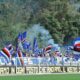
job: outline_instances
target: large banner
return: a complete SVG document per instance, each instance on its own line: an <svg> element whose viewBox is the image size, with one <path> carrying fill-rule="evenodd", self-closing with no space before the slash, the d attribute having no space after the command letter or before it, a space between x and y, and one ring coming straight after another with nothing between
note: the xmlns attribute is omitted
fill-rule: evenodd
<svg viewBox="0 0 80 80"><path fill-rule="evenodd" d="M6 67L2 66L4 67L0 66L0 75L4 75L13 74L32 74L45 73L45 74L48 73L65 73L63 72L70 73L76 72L79 73L80 71L80 67L76 66L77 67L73 66L72 67L70 66L65 67L67 66L59 66L61 67L57 66L47 66L49 67L45 66L40 67L42 66L38 67L40 66L34 66L30 67L32 66L28 67L30 66L24 67L9 67L11 66L7 67L9 66Z"/></svg>

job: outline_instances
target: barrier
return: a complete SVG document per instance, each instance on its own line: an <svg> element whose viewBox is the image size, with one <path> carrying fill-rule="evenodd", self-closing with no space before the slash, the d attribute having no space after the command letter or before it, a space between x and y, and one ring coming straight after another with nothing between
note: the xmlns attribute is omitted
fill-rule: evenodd
<svg viewBox="0 0 80 80"><path fill-rule="evenodd" d="M52 73L50 74L57 73L76 73L74 72L79 73L80 73L80 67L78 62L76 65L73 65L71 62L67 65L60 63L56 64L52 64L48 62L50 60L47 58L28 58L24 58L25 62L26 60L25 65L18 65L20 66L16 65L8 65L4 64L5 65L0 65L0 75L6 75L15 74L13 75L18 74L18 75L29 74L46 74L49 73L47 74ZM33 65L32 60L35 62L36 61L36 63L34 63ZM15 60L15 64L18 63L16 61L18 60ZM43 63L42 61L44 59ZM38 59L38 62L37 60Z"/></svg>
<svg viewBox="0 0 80 80"><path fill-rule="evenodd" d="M4 75L15 74L19 74L17 75L22 74L20 75L27 74L41 74L39 73L43 74L44 72L44 74L51 73L76 73L74 72L79 73L80 73L80 67L71 66L73 67L67 66L68 67L64 66L65 67L59 66L52 66L44 67L46 66L42 67L36 66L28 67L30 66L26 67L27 66L23 67L14 67L8 66L6 67L2 66L4 67L0 67L0 75Z"/></svg>

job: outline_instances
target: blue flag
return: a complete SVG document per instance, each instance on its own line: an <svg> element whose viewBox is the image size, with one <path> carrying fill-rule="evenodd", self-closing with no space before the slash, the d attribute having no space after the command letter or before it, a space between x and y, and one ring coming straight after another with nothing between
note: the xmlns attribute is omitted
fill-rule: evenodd
<svg viewBox="0 0 80 80"><path fill-rule="evenodd" d="M29 52L31 50L31 46L30 42L25 41L22 43L23 49L27 52Z"/></svg>
<svg viewBox="0 0 80 80"><path fill-rule="evenodd" d="M27 36L27 32L26 31L22 33L19 33L18 37L18 41L22 41L21 42L25 41Z"/></svg>
<svg viewBox="0 0 80 80"><path fill-rule="evenodd" d="M25 41L27 36L27 32L23 32L22 35L22 41Z"/></svg>
<svg viewBox="0 0 80 80"><path fill-rule="evenodd" d="M34 38L33 45L33 53L35 54L39 54L39 50L37 40L38 39Z"/></svg>
<svg viewBox="0 0 80 80"><path fill-rule="evenodd" d="M19 33L18 36L18 41L22 41L22 33Z"/></svg>
<svg viewBox="0 0 80 80"><path fill-rule="evenodd" d="M25 41L26 41L27 32L22 32L24 33L19 33L18 38L18 43L16 45L16 51L18 48L22 51L23 51L23 47L22 43Z"/></svg>

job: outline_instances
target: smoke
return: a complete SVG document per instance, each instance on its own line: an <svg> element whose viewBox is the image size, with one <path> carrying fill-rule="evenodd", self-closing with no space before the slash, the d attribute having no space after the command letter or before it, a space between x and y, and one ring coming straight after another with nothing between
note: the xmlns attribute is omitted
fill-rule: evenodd
<svg viewBox="0 0 80 80"><path fill-rule="evenodd" d="M49 31L44 28L44 27L39 24L34 24L33 26L27 29L27 34L28 32L27 39L28 41L33 42L34 37L36 37L38 39L38 43L41 45L45 46L50 45L48 44L54 45L54 40L53 40L51 35L50 35Z"/></svg>

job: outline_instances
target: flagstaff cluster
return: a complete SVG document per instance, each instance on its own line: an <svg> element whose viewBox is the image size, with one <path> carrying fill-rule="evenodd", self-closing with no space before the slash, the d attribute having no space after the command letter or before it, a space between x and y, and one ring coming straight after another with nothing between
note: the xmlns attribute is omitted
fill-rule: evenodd
<svg viewBox="0 0 80 80"><path fill-rule="evenodd" d="M67 46L65 54L62 53L62 51L60 51L52 45L51 44L43 48L39 48L38 44L37 39L38 38L34 37L32 46L31 44L32 43L26 40L27 34L27 32L22 32L24 33L19 33L17 37L16 46L15 46L11 44L7 45L3 48L2 49L0 52L0 65L9 65L13 66L11 65L16 66L25 66L29 64L36 64L34 65L41 64L60 65L72 65L69 63L73 63L74 64L75 62L76 66L80 61L80 37L76 38L73 40L73 44L68 46Z"/></svg>

